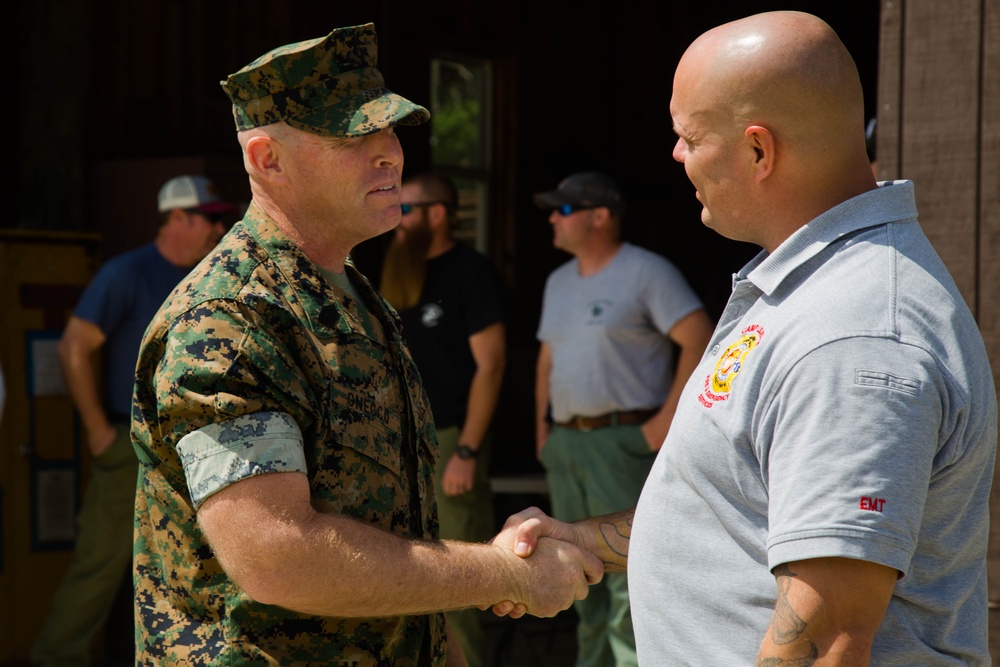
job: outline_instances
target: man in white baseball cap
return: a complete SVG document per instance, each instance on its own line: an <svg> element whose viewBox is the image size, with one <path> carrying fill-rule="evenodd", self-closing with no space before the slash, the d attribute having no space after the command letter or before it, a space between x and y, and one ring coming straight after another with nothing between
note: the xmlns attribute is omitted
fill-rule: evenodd
<svg viewBox="0 0 1000 667"><path fill-rule="evenodd" d="M201 176L182 175L165 182L157 196L161 222L154 241L106 261L83 293L59 343L59 355L66 382L84 429L86 444L92 458L90 479L78 517L74 558L53 601L51 611L32 652L33 665L89 664L89 645L104 624L131 560L133 510L138 463L130 439L130 413L138 348L145 329L168 294L217 243L226 231L222 217L237 208L219 197L211 181ZM100 349L104 368L98 369L94 361Z"/></svg>
<svg viewBox="0 0 1000 667"><path fill-rule="evenodd" d="M176 208L193 210L199 212L211 214L220 214L232 211L234 206L220 198L213 183L205 177L190 175L183 175L171 179L162 186L158 195L158 209L162 214Z"/></svg>

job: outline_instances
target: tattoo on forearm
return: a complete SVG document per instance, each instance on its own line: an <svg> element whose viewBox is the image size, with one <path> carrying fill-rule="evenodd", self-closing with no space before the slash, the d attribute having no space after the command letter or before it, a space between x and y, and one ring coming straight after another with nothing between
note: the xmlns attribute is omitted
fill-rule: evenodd
<svg viewBox="0 0 1000 667"><path fill-rule="evenodd" d="M632 517L631 514L611 515L599 524L600 533L609 551L619 558L613 561L604 558L605 565L621 565L623 561L627 559L632 525Z"/></svg>
<svg viewBox="0 0 1000 667"><path fill-rule="evenodd" d="M818 657L818 650L816 644L803 636L808 625L792 607L788 599L788 592L791 587L791 578L797 576L786 564L777 567L774 572L777 583L777 600L771 627L771 639L776 646L785 646L798 641L804 641L807 655L792 658L770 657L759 656L756 667L807 667L815 664Z"/></svg>
<svg viewBox="0 0 1000 667"><path fill-rule="evenodd" d="M791 586L790 578L797 575L786 565L780 565L774 572L777 582L777 599L772 626L772 639L776 645L785 645L798 639L806 628L806 624L798 615L788 602L787 593Z"/></svg>

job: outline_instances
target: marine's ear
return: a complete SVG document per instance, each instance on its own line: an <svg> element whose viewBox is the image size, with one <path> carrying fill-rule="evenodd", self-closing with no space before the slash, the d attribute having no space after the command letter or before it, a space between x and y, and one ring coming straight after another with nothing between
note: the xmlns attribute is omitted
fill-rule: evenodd
<svg viewBox="0 0 1000 667"><path fill-rule="evenodd" d="M286 175L283 162L283 158L280 143L270 136L265 134L258 134L247 139L245 144L244 151L246 167L251 176L256 176L264 180L274 182L283 180Z"/></svg>

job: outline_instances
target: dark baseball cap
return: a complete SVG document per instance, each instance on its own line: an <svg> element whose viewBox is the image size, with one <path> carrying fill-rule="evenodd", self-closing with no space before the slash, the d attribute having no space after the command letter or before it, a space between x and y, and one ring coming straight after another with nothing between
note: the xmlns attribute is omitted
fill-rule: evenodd
<svg viewBox="0 0 1000 667"><path fill-rule="evenodd" d="M624 202L621 191L614 179L602 172L583 172L570 175L561 181L555 190L534 194L533 201L538 207L544 209L555 209L563 205L585 205L597 207L606 207L614 213L622 213L624 209Z"/></svg>

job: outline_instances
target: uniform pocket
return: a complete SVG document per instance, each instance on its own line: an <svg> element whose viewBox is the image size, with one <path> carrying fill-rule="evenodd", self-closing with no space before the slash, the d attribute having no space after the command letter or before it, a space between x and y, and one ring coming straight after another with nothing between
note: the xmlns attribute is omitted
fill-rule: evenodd
<svg viewBox="0 0 1000 667"><path fill-rule="evenodd" d="M331 417L331 430L338 443L364 457L372 459L398 476L401 469L402 434L389 423L395 421L399 419L372 399L349 387L343 385L331 384L331 399L335 408Z"/></svg>

